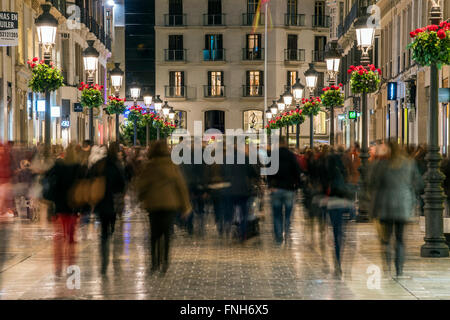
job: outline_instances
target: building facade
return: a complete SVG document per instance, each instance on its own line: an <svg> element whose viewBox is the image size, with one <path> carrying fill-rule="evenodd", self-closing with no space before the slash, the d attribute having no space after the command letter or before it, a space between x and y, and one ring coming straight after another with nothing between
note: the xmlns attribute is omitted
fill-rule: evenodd
<svg viewBox="0 0 450 320"><path fill-rule="evenodd" d="M382 69L382 82L379 90L368 97L369 115L369 130L368 142L373 143L378 140L394 139L404 146L424 144L428 141L428 128L430 73L429 67L420 67L412 60L411 53L406 46L412 41L409 35L410 31L429 25L429 17L431 1L426 0L368 1L362 0L351 1L337 1L334 5L338 23L337 32L339 42L344 51L339 78L340 82L345 83L346 102L338 126L342 129L339 139L341 143L350 146L355 142L361 142L361 125L360 120L348 120L348 110L359 110L359 97L352 95L349 86L349 78L346 71L351 64L358 63L361 54L357 47L355 30L353 25L357 18L368 12L367 8L373 4L371 14L377 17L377 29L375 34L374 45L370 53L372 63ZM448 127L448 103L440 103L439 118L440 143L442 153L447 154L449 142ZM440 70L440 88L449 88L449 77L450 69L447 65ZM441 6L444 20L448 20L450 16L450 2L441 0Z"/></svg>
<svg viewBox="0 0 450 320"><path fill-rule="evenodd" d="M99 60L95 82L105 86L104 94L106 98L108 89L107 72L107 61L111 54L112 39L111 34L112 26L112 7L105 6L102 1L78 0L73 3L62 0L43 1L33 0L1 0L1 11L17 12L19 16L18 21L19 38L18 46L5 46L0 49L1 54L0 117L0 139L4 141L8 140L21 142L29 145L44 142L44 113L42 109L44 101L44 96L40 94L31 92L28 86L28 82L31 77L31 71L27 65L27 61L37 57L42 58L42 50L39 44L36 32L35 20L42 12L40 5L46 3L53 5L50 12L58 21L58 26L55 45L52 50L52 61L62 72L64 79L64 86L51 94L51 106L56 110L52 116L51 133L52 144L60 144L67 145L70 141L79 142L88 137L88 118L86 112L75 112L75 106L79 102L80 94L78 90L80 82L86 81L82 55L83 50L87 47L87 40L95 40L95 47L99 53ZM114 132L114 126L113 119L100 110L95 118L96 143L106 142Z"/></svg>
<svg viewBox="0 0 450 320"><path fill-rule="evenodd" d="M324 51L330 32L330 19L325 1L308 1L286 0L269 2L268 29L267 47L265 47L264 31L265 13L263 9L258 19L258 0L234 0L230 1L210 0L155 0L155 29L156 93L176 111L177 123L193 134L194 121L202 121L204 131L212 127L219 130L232 129L257 130L263 126L265 85L267 86L268 106L296 82L298 76L305 85L304 71L308 69L309 63L314 62L315 69L320 73L316 95L326 83L326 66L324 60ZM315 118L316 139L325 143L328 139L328 126L325 111ZM309 144L309 120L301 125L301 146ZM264 61L267 55L267 70L264 70ZM295 128L289 128L294 140Z"/></svg>

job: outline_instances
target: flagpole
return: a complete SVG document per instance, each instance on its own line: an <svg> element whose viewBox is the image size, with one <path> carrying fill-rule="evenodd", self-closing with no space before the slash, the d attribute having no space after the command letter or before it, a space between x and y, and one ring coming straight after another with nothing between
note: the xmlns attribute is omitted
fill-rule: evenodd
<svg viewBox="0 0 450 320"><path fill-rule="evenodd" d="M264 58L264 101L263 122L263 129L265 126L265 113L267 110L267 84L268 86L267 79L267 59L268 53L267 40L267 36L268 16L268 1L266 1L265 4L265 35L264 40L265 44L264 45L265 49Z"/></svg>

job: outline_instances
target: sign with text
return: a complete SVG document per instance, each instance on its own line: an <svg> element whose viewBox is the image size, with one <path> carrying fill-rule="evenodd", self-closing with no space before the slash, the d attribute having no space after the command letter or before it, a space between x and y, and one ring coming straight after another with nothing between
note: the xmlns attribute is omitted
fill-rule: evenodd
<svg viewBox="0 0 450 320"><path fill-rule="evenodd" d="M83 105L82 107L81 103L74 103L74 112L83 112Z"/></svg>
<svg viewBox="0 0 450 320"><path fill-rule="evenodd" d="M18 46L18 12L0 12L0 46Z"/></svg>
<svg viewBox="0 0 450 320"><path fill-rule="evenodd" d="M348 117L350 120L358 118L357 117L356 111L352 110L350 112L349 110Z"/></svg>
<svg viewBox="0 0 450 320"><path fill-rule="evenodd" d="M388 85L388 100L397 100L397 83L395 82L389 82Z"/></svg>

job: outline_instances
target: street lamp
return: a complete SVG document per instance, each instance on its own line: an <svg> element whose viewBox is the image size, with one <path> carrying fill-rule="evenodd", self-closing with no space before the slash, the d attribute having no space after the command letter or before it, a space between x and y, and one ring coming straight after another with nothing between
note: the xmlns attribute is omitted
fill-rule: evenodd
<svg viewBox="0 0 450 320"><path fill-rule="evenodd" d="M154 101L154 106L155 112L159 115L161 111L163 102L160 98L160 95L157 95ZM160 129L158 125L157 127L157 140L161 139L160 138Z"/></svg>
<svg viewBox="0 0 450 320"><path fill-rule="evenodd" d="M170 110L170 106L169 106L167 101L165 101L165 103L163 107L162 106L162 110L164 117L167 117L169 114Z"/></svg>
<svg viewBox="0 0 450 320"><path fill-rule="evenodd" d="M369 221L368 212L367 175L368 177L368 160L369 156L368 151L368 123L367 100L367 93L363 92L361 99L361 115L360 120L362 123L362 136L360 157L361 161L360 172L360 186L361 194L359 197L359 213L357 219L358 222L365 222ZM361 64L367 69L370 59L368 53L373 44L375 29L369 22L370 16L366 15L359 18L355 23L358 48L362 51Z"/></svg>
<svg viewBox="0 0 450 320"><path fill-rule="evenodd" d="M266 119L270 120L272 117L272 113L270 109L268 109L265 111L265 115Z"/></svg>
<svg viewBox="0 0 450 320"><path fill-rule="evenodd" d="M284 102L283 95L280 95L280 97L277 101L277 105L279 112L282 112L285 108L285 106Z"/></svg>
<svg viewBox="0 0 450 320"><path fill-rule="evenodd" d="M130 87L130 95L134 102L134 107L138 106L137 105L137 100L139 99L140 95L140 88L134 81ZM135 116L134 121L134 146L136 146L137 134L137 120Z"/></svg>
<svg viewBox="0 0 450 320"><path fill-rule="evenodd" d="M175 117L175 113L173 107L170 107L170 109L168 115L169 119L172 121L174 118Z"/></svg>
<svg viewBox="0 0 450 320"><path fill-rule="evenodd" d="M304 91L304 85L300 83L300 78L298 78L296 82L292 88L293 94L294 99L295 99L297 107L299 105L300 101L303 97ZM300 132L300 123L297 123L296 126L296 148L299 148Z"/></svg>
<svg viewBox="0 0 450 320"><path fill-rule="evenodd" d="M339 71L339 68L341 56L341 52L338 46L338 42L335 40L329 43L327 49L325 53L325 59L327 67L327 71L329 76L329 85L336 85L336 77ZM330 106L330 145L334 147L334 138L335 134L334 125L334 106Z"/></svg>
<svg viewBox="0 0 450 320"><path fill-rule="evenodd" d="M292 104L293 96L290 92L291 91L287 90L286 91L283 95L283 101L286 106L290 106Z"/></svg>
<svg viewBox="0 0 450 320"><path fill-rule="evenodd" d="M273 100L273 102L271 106L270 105L270 109L272 116L272 117L276 117L276 116L278 112L278 108L276 100Z"/></svg>
<svg viewBox="0 0 450 320"><path fill-rule="evenodd" d="M43 49L44 55L44 62L48 65L50 64L52 53L52 48L55 43L56 32L58 25L58 21L54 16L50 14L51 5L43 4L41 7L43 12L35 21L35 23L39 41ZM46 90L45 93L45 114L44 118L45 122L45 136L44 141L46 149L46 155L49 156L50 154L51 140L51 116L50 95L50 91Z"/></svg>
<svg viewBox="0 0 450 320"><path fill-rule="evenodd" d="M99 53L93 46L95 41L93 40L87 40L88 46L83 52L83 57L85 70L86 70L88 75L87 80L88 85L92 85L95 80L95 74L97 70L98 61ZM93 108L89 108L89 138L92 143L94 142L94 137L93 114Z"/></svg>
<svg viewBox="0 0 450 320"><path fill-rule="evenodd" d="M115 63L115 66L113 70L111 70L110 74L111 80L111 84L114 89L116 98L119 98L120 93L120 89L122 85L124 72L120 69L120 63ZM119 119L120 115L116 112L116 141L119 142Z"/></svg>
<svg viewBox="0 0 450 320"><path fill-rule="evenodd" d="M437 65L433 63L430 67L430 96L428 124L429 129L428 144L428 149L426 157L428 169L424 177L425 183L424 208L426 233L424 238L425 243L421 248L421 257L449 257L449 249L445 242L445 238L443 235L443 208L444 196L442 186L445 177L440 170L440 165L441 159L439 143L439 104L438 100L439 80L439 74ZM439 25L442 18L442 14L440 6L433 1L433 5L431 9L430 16L431 25Z"/></svg>
<svg viewBox="0 0 450 320"><path fill-rule="evenodd" d="M152 101L152 97L149 91L145 91L143 98L144 102L144 103L147 107L147 112L149 112ZM146 146L149 147L150 139L150 135L149 124L147 120L146 123Z"/></svg>
<svg viewBox="0 0 450 320"><path fill-rule="evenodd" d="M312 97L318 80L318 73L315 69L313 63L309 63L309 67L307 71L304 73L306 81L306 87L308 88L310 95L310 97ZM310 146L311 150L313 148L314 140L314 115L310 113Z"/></svg>

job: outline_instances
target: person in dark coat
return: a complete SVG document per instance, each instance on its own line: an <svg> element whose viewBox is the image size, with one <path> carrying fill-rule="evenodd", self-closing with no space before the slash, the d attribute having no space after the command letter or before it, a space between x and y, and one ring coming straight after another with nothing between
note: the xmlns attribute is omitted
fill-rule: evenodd
<svg viewBox="0 0 450 320"><path fill-rule="evenodd" d="M48 190L44 195L47 199L54 202L54 211L56 215L52 218L55 227L54 246L54 258L56 275L61 277L62 269L62 263L64 258L68 258L68 265L74 264L75 254L75 233L78 216L77 215L79 208L75 208L71 200L73 196L71 193L72 188L81 176L81 168L79 158L76 152L74 143L68 145L64 158L56 160L54 165L45 175L45 180L50 182Z"/></svg>
<svg viewBox="0 0 450 320"><path fill-rule="evenodd" d="M95 206L94 211L99 217L101 224L101 244L102 262L101 271L102 275L106 274L109 258L109 240L114 231L118 208L116 204L121 202L117 200L117 196L123 196L125 188L125 180L123 170L118 160L119 145L113 141L108 149L106 157L96 162L90 169L89 176L92 179L96 177L105 177L105 193L103 199Z"/></svg>
<svg viewBox="0 0 450 320"><path fill-rule="evenodd" d="M272 214L273 218L275 242L280 245L283 241L283 232L285 241L289 239L291 213L293 208L295 197L295 192L300 186L301 182L300 178L301 170L296 157L288 148L285 139L280 139L279 158L279 171L274 175L268 176L268 184L271 191Z"/></svg>

